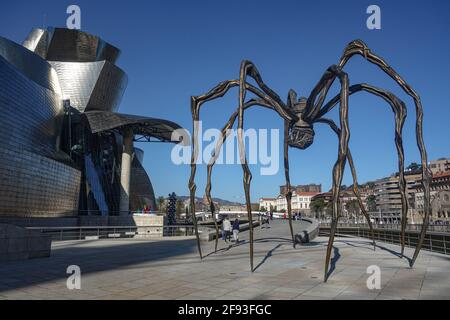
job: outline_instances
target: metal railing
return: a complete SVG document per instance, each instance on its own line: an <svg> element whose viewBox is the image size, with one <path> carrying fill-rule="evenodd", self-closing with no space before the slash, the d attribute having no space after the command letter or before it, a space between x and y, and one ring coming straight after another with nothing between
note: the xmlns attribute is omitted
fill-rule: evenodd
<svg viewBox="0 0 450 320"><path fill-rule="evenodd" d="M429 225L427 231L430 232L445 232L450 233L450 225ZM373 224L373 228L376 229L399 230L401 230L401 224ZM357 223L359 224L351 223L339 223L337 228L367 228L369 227L367 223ZM418 231L420 232L422 228L422 224L409 224L405 227L407 231ZM331 223L320 223L320 227L331 227Z"/></svg>
<svg viewBox="0 0 450 320"><path fill-rule="evenodd" d="M423 245L423 249L430 251L450 255L450 233L439 230L429 230L426 235ZM374 236L376 241L399 245L400 245L400 225L391 225L390 228L385 225L374 225ZM372 239L368 226L360 225L356 225L338 224L336 235L339 236L352 236ZM420 225L409 225L405 233L405 246L412 248L416 248L419 238ZM321 224L320 229L320 235L325 236L329 235L330 231L330 224ZM442 226L430 226L433 227L444 227Z"/></svg>
<svg viewBox="0 0 450 320"><path fill-rule="evenodd" d="M41 232L42 233L51 236L53 241L86 240L110 239L127 238L140 238L163 237L183 237L195 235L194 225L182 225L164 226L97 226L75 227L28 227L27 229Z"/></svg>

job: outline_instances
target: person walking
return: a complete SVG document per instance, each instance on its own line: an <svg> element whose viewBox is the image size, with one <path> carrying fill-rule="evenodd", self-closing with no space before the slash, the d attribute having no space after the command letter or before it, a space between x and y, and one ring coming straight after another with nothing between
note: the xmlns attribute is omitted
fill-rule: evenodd
<svg viewBox="0 0 450 320"><path fill-rule="evenodd" d="M227 216L223 222L223 237L225 242L227 243L229 238L230 238L232 232L232 228L231 223L228 217Z"/></svg>
<svg viewBox="0 0 450 320"><path fill-rule="evenodd" d="M261 214L260 217L260 223L261 229L266 228L265 214Z"/></svg>
<svg viewBox="0 0 450 320"><path fill-rule="evenodd" d="M265 221L266 221L266 228L270 228L270 215L271 214L267 213Z"/></svg>
<svg viewBox="0 0 450 320"><path fill-rule="evenodd" d="M234 224L233 222L232 228L234 241L237 245L239 242L239 232L240 224L239 219L235 219Z"/></svg>

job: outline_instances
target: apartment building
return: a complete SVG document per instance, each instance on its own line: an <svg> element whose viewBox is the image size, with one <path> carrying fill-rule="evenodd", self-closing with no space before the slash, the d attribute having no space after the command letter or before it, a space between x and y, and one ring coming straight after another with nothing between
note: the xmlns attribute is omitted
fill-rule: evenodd
<svg viewBox="0 0 450 320"><path fill-rule="evenodd" d="M433 175L440 173L450 172L450 158L442 158L434 161L430 161L429 165L431 172L432 170Z"/></svg>
<svg viewBox="0 0 450 320"><path fill-rule="evenodd" d="M380 215L389 217L389 222L396 222L400 221L401 211L402 208L401 197L398 184L399 180L398 174L375 181L375 188L376 206L377 210ZM418 173L413 173L411 174L405 173L406 187L407 197L410 210L415 210L415 187L422 182L422 175Z"/></svg>
<svg viewBox="0 0 450 320"><path fill-rule="evenodd" d="M431 221L450 221L450 204L449 200L450 190L450 171L448 172L434 174L430 187L432 214ZM423 219L424 209L424 195L423 188L422 184L417 184L414 189L415 189L415 195L416 215L413 217L415 221L419 222Z"/></svg>

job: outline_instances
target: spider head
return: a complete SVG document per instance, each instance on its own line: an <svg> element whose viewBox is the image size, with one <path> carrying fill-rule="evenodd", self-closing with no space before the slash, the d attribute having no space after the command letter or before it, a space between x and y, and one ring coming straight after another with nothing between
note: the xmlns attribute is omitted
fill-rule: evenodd
<svg viewBox="0 0 450 320"><path fill-rule="evenodd" d="M296 122L291 124L289 130L288 142L289 146L303 150L307 149L307 148L313 144L314 140L315 133L313 129L313 125L309 123L303 119L303 115L306 108L307 99L304 96L297 100L295 91L291 90L289 94L288 107L297 115L298 119Z"/></svg>

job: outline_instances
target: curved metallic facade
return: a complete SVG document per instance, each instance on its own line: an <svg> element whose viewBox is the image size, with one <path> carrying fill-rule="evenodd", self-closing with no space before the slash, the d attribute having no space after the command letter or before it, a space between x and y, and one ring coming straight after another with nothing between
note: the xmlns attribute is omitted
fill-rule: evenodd
<svg viewBox="0 0 450 320"><path fill-rule="evenodd" d="M80 171L66 163L70 161L59 149L63 111L62 101L55 82L54 73L48 63L17 45L1 38L0 43L0 154L0 216L41 217L75 215L78 208L78 201L80 177Z"/></svg>
<svg viewBox="0 0 450 320"><path fill-rule="evenodd" d="M24 42L23 46L49 62L56 72L58 76L64 99L69 99L72 106L81 112L94 110L117 111L128 81L127 76L115 63L120 54L120 50L109 44L98 37L81 31L58 28L51 28L47 29L33 29Z"/></svg>
<svg viewBox="0 0 450 320"><path fill-rule="evenodd" d="M182 129L179 125L173 122L167 120L145 117L108 112L94 111L92 112L87 112L83 114L88 123L92 133L97 133L115 129L122 129L126 127L132 128L134 134L143 135L156 138L162 141L171 141L173 131Z"/></svg>
<svg viewBox="0 0 450 320"><path fill-rule="evenodd" d="M61 89L58 77L55 71L49 63L23 47L7 39L0 37L0 56L10 64L19 70L26 77L41 86L52 91L57 94L61 94Z"/></svg>
<svg viewBox="0 0 450 320"><path fill-rule="evenodd" d="M134 134L170 141L173 130L180 129L178 125L169 121L114 113L118 108L127 84L127 76L115 63L120 53L118 49L97 37L81 31L57 28L33 29L21 46L0 36L0 215L14 217L55 217L85 215L120 215L122 184L121 178L122 158L124 150L123 129L131 129ZM129 203L130 210L141 210L146 205L156 209L155 197L152 184L142 165L143 151L137 148L131 165Z"/></svg>
<svg viewBox="0 0 450 320"><path fill-rule="evenodd" d="M156 201L153 188L150 179L138 158L136 156L132 163L132 170L130 186L130 211L140 211L146 206L153 210L157 210Z"/></svg>
<svg viewBox="0 0 450 320"><path fill-rule="evenodd" d="M33 29L23 43L23 46L39 55L44 59L49 61L72 62L83 62L108 61L114 64L120 55L120 50L96 36L77 30L73 30L62 28L49 28L47 29Z"/></svg>
<svg viewBox="0 0 450 320"><path fill-rule="evenodd" d="M101 61L99 62L88 62L84 63L74 62L50 62L57 74L61 83L63 95L66 99L70 99L71 105L79 111L82 112L94 110L113 111L117 111L124 92L127 85L127 76L121 69L107 61Z"/></svg>

